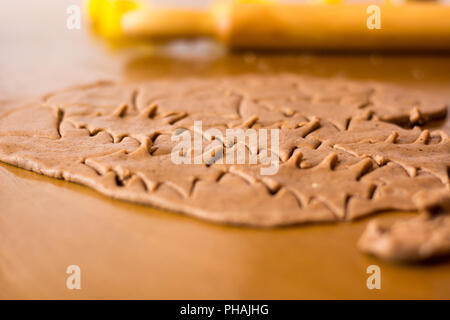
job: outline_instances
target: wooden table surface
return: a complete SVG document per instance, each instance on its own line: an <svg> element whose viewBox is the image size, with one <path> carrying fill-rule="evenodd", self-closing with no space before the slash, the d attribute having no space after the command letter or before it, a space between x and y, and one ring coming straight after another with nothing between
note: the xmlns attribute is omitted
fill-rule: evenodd
<svg viewBox="0 0 450 320"><path fill-rule="evenodd" d="M450 299L450 259L424 265L399 265L382 262L357 252L356 242L369 219L336 225L313 225L263 230L215 225L172 213L109 199L85 187L45 177L0 163L0 298L82 298L263 299L346 298L380 299L405 298ZM203 42L193 44L179 43L165 48L143 47L128 49L110 46L93 36L84 24L81 30L66 29L67 5L78 1L56 0L35 1L17 0L2 3L0 13L0 106L9 100L43 93L75 84L102 79L141 80L156 77L204 76L250 72L290 71L322 76L341 76L356 79L375 79L441 91L450 89L450 55L422 55L268 54L238 53L226 55L218 48ZM66 290L66 268L70 265L80 265L82 290ZM381 290L368 290L366 286L366 268L373 263L381 267ZM413 213L382 214L383 219L409 217Z"/></svg>

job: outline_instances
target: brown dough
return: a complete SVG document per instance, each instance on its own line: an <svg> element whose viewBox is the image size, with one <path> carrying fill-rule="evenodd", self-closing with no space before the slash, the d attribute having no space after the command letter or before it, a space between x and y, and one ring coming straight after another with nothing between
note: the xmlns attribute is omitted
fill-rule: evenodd
<svg viewBox="0 0 450 320"><path fill-rule="evenodd" d="M373 221L369 223L363 235L359 241L359 246L360 250L374 255L385 260L404 262L410 262L421 261L450 254L450 214L430 218L422 216L406 220L399 220L389 226L384 226L377 221Z"/></svg>
<svg viewBox="0 0 450 320"><path fill-rule="evenodd" d="M444 99L387 85L347 81L342 79L320 79L287 74L276 75L253 75L212 79L163 80L137 84L120 84L105 82L72 88L44 96L35 102L2 106L0 113L0 160L35 172L84 184L114 198L155 206L218 222L257 226L273 226L299 223L350 220L388 209L403 210L419 209L420 205L410 200L421 190L448 193L448 169L450 162L450 143L446 132L428 132L416 127L407 130L397 124L420 125L431 119L444 117L447 109ZM208 163L193 165L176 165L170 161L170 153L175 144L170 138L178 130L194 131L194 120L203 120L203 129L216 128L223 132L228 128L280 128L279 172L272 176L260 176L261 164L249 165ZM227 148L238 148L232 141L222 141Z"/></svg>
<svg viewBox="0 0 450 320"><path fill-rule="evenodd" d="M400 220L396 221L390 225L384 225L379 221L373 221L369 223L358 243L360 250L386 260L404 262L412 262L421 261L443 256L450 255L450 194L444 191L430 194L428 191L421 191L415 198L418 205L424 212L421 216L406 220Z"/></svg>

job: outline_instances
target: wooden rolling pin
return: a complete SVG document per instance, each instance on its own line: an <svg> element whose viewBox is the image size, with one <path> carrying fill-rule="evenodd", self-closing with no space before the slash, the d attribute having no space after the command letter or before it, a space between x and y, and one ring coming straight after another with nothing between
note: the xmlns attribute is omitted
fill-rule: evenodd
<svg viewBox="0 0 450 320"><path fill-rule="evenodd" d="M370 4L296 4L278 3L271 1L248 1L219 2L204 10L165 8L155 8L130 1L124 1L132 4L130 9L117 14L118 21L114 35L120 34L126 36L153 39L171 39L189 37L209 37L216 38L232 48L245 49L315 49L338 50L450 50L450 6L431 2L421 2L407 3L397 6L389 4L379 4L380 12L380 29L369 29L366 22L373 13L366 10ZM101 21L102 15L96 17L91 13L94 21Z"/></svg>

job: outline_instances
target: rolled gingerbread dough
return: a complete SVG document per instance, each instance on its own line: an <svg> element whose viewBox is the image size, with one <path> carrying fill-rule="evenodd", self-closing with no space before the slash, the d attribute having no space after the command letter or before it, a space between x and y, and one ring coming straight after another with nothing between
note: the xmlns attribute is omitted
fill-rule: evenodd
<svg viewBox="0 0 450 320"><path fill-rule="evenodd" d="M252 75L207 79L158 80L145 83L122 83L100 82L48 94L32 102L0 108L0 160L45 175L83 184L111 197L179 212L215 222L264 227L314 222L347 221L385 210L417 210L414 195L424 189L433 192L449 192L450 140L447 132L422 130L420 126L432 120L445 118L447 110L446 98L379 83L349 81L341 79L323 79L287 74L273 75ZM216 128L223 131L229 128L279 128L279 171L274 175L260 175L261 164L222 164L213 162L198 164L176 164L171 161L171 152L176 143L171 140L173 133L184 130L194 133L194 121L202 120L203 128ZM233 143L224 143L226 148L237 148Z"/></svg>

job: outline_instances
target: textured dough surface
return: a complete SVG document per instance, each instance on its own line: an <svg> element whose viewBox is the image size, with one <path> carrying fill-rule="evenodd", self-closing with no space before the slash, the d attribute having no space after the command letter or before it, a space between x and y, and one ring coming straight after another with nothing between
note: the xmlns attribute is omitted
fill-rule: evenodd
<svg viewBox="0 0 450 320"><path fill-rule="evenodd" d="M449 193L450 140L447 132L423 130L419 127L431 120L446 118L447 106L444 98L382 84L354 82L341 79L324 79L283 74L279 75L254 75L209 79L162 80L136 84L101 82L49 94L33 102L2 107L0 111L0 160L45 175L83 184L111 197L180 212L212 221L255 226L273 226L312 222L347 221L385 210L417 210L419 205L413 201L416 194L424 189L438 193ZM280 128L279 172L271 176L260 176L260 164L229 165L214 163L190 165L176 165L169 159L174 144L170 136L179 129L193 131L195 120L202 120L203 129L216 128L223 131L228 128ZM223 144L228 148L238 148L235 144Z"/></svg>
<svg viewBox="0 0 450 320"><path fill-rule="evenodd" d="M358 243L360 250L386 260L405 262L413 262L427 260L433 258L450 255L450 194L446 192L440 192L431 194L427 191L422 191L417 195L416 200L418 207L422 210L423 214L415 218L404 220L398 220L389 225L383 225L383 223L377 220L370 222Z"/></svg>
<svg viewBox="0 0 450 320"><path fill-rule="evenodd" d="M389 226L384 226L377 221L371 221L359 242L359 248L363 251L374 255L380 258L391 261L412 262L425 260L450 254L450 214L430 218L421 216L406 220L399 220Z"/></svg>

